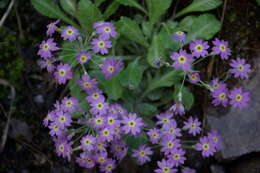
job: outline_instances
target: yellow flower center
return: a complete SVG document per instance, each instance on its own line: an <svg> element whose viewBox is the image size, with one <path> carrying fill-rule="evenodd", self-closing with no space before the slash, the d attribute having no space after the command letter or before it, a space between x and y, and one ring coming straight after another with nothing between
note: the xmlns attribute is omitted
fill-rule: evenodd
<svg viewBox="0 0 260 173"><path fill-rule="evenodd" d="M92 143L93 142L89 139L87 139L83 142L87 145L88 145Z"/></svg>
<svg viewBox="0 0 260 173"><path fill-rule="evenodd" d="M122 147L118 145L119 146L117 146L114 148L118 151L121 151L122 149Z"/></svg>
<svg viewBox="0 0 260 173"><path fill-rule="evenodd" d="M47 51L49 48L49 46L46 42L43 46L43 50Z"/></svg>
<svg viewBox="0 0 260 173"><path fill-rule="evenodd" d="M105 158L101 157L101 159L100 157L98 161L100 162L98 163L104 163L105 162Z"/></svg>
<svg viewBox="0 0 260 173"><path fill-rule="evenodd" d="M69 29L66 31L67 35L71 35L75 32L71 29Z"/></svg>
<svg viewBox="0 0 260 173"><path fill-rule="evenodd" d="M196 124L194 123L192 123L191 126L191 128L195 129L196 128Z"/></svg>
<svg viewBox="0 0 260 173"><path fill-rule="evenodd" d="M87 82L86 82L83 84L84 88L90 88L92 86L91 83Z"/></svg>
<svg viewBox="0 0 260 173"><path fill-rule="evenodd" d="M137 124L133 121L130 121L129 124L130 127L133 127Z"/></svg>
<svg viewBox="0 0 260 173"><path fill-rule="evenodd" d="M109 131L108 130L104 130L103 133L104 136L108 136L109 135Z"/></svg>
<svg viewBox="0 0 260 173"><path fill-rule="evenodd" d="M180 158L180 154L175 154L174 156L173 154L173 159L176 160L180 160L181 156Z"/></svg>
<svg viewBox="0 0 260 173"><path fill-rule="evenodd" d="M103 108L103 104L99 103L97 104L97 108L101 110Z"/></svg>
<svg viewBox="0 0 260 173"><path fill-rule="evenodd" d="M65 122L65 120L66 120L64 116L61 116L59 119L60 122Z"/></svg>
<svg viewBox="0 0 260 173"><path fill-rule="evenodd" d="M163 168L163 173L169 173L170 169L168 168Z"/></svg>
<svg viewBox="0 0 260 173"><path fill-rule="evenodd" d="M178 60L180 63L185 63L187 59L185 56L180 56L179 55Z"/></svg>
<svg viewBox="0 0 260 173"><path fill-rule="evenodd" d="M81 56L80 58L80 62L81 61L83 62L87 60L87 57L85 56Z"/></svg>
<svg viewBox="0 0 260 173"><path fill-rule="evenodd" d="M106 166L107 170L112 170L113 167L112 164L109 164Z"/></svg>
<svg viewBox="0 0 260 173"><path fill-rule="evenodd" d="M174 143L170 141L171 142L168 142L167 146L169 147L167 148L172 148L174 145Z"/></svg>
<svg viewBox="0 0 260 173"><path fill-rule="evenodd" d="M59 72L60 77L61 76L65 76L66 72L64 69L60 69Z"/></svg>
<svg viewBox="0 0 260 173"><path fill-rule="evenodd" d="M141 151L139 152L140 156L145 156L145 151Z"/></svg>
<svg viewBox="0 0 260 173"><path fill-rule="evenodd" d="M94 99L98 99L99 98L99 94L97 93L95 93L92 95Z"/></svg>
<svg viewBox="0 0 260 173"><path fill-rule="evenodd" d="M110 27L106 27L105 26L104 31L108 33L111 32L111 31Z"/></svg>
<svg viewBox="0 0 260 173"><path fill-rule="evenodd" d="M158 136L158 134L157 133L153 133L152 136L153 138L157 138Z"/></svg>
<svg viewBox="0 0 260 173"><path fill-rule="evenodd" d="M221 51L224 51L222 52L226 51L226 46L222 44L219 46L219 47Z"/></svg>
<svg viewBox="0 0 260 173"><path fill-rule="evenodd" d="M108 122L110 125L114 123L114 119L113 118L109 118L108 121Z"/></svg>
<svg viewBox="0 0 260 173"><path fill-rule="evenodd" d="M64 151L64 149L65 149L63 145L60 145L59 148L60 151Z"/></svg>
<svg viewBox="0 0 260 173"><path fill-rule="evenodd" d="M52 62L51 61L47 59L46 62L46 63L48 66L52 65Z"/></svg>
<svg viewBox="0 0 260 173"><path fill-rule="evenodd" d="M202 147L204 150L209 150L209 144L203 144Z"/></svg>
<svg viewBox="0 0 260 173"><path fill-rule="evenodd" d="M178 31L178 32L175 33L180 36L184 34L182 31Z"/></svg>
<svg viewBox="0 0 260 173"><path fill-rule="evenodd" d="M107 69L107 71L111 73L114 72L114 67L113 66L109 66Z"/></svg>
<svg viewBox="0 0 260 173"><path fill-rule="evenodd" d="M221 93L219 96L220 101L221 100L224 100L226 98L226 94L225 93Z"/></svg>
<svg viewBox="0 0 260 173"><path fill-rule="evenodd" d="M239 95L236 96L236 101L240 102L242 100L243 96Z"/></svg>
<svg viewBox="0 0 260 173"><path fill-rule="evenodd" d="M89 163L90 163L94 162L90 159L87 159L88 164Z"/></svg>
<svg viewBox="0 0 260 173"><path fill-rule="evenodd" d="M238 68L239 71L243 71L244 70L244 66L243 65L239 65Z"/></svg>
<svg viewBox="0 0 260 173"><path fill-rule="evenodd" d="M163 123L168 123L170 121L167 119L163 119Z"/></svg>
<svg viewBox="0 0 260 173"><path fill-rule="evenodd" d="M103 120L101 119L96 119L96 124L102 124L103 122Z"/></svg>
<svg viewBox="0 0 260 173"><path fill-rule="evenodd" d="M197 78L197 76L193 74L192 76L191 74L191 79L194 80L198 79Z"/></svg>
<svg viewBox="0 0 260 173"><path fill-rule="evenodd" d="M201 45L197 45L196 47L195 45L195 49L198 53L199 52L203 51L203 46Z"/></svg>
<svg viewBox="0 0 260 173"><path fill-rule="evenodd" d="M72 106L73 102L70 100L69 99L66 103L67 108L68 107Z"/></svg>
<svg viewBox="0 0 260 173"><path fill-rule="evenodd" d="M216 89L219 88L219 84L217 83L216 82L213 86L215 90Z"/></svg>
<svg viewBox="0 0 260 173"><path fill-rule="evenodd" d="M168 131L172 134L174 134L175 133L175 129L173 128L172 128Z"/></svg>
<svg viewBox="0 0 260 173"><path fill-rule="evenodd" d="M56 123L53 127L53 128L55 131L59 130L59 127Z"/></svg>
<svg viewBox="0 0 260 173"><path fill-rule="evenodd" d="M104 48L105 46L105 42L103 41L99 41L98 44L99 47Z"/></svg>
<svg viewBox="0 0 260 173"><path fill-rule="evenodd" d="M218 138L217 137L213 137L213 140L216 144L218 142Z"/></svg>
<svg viewBox="0 0 260 173"><path fill-rule="evenodd" d="M98 148L103 148L103 144L101 143L99 143L97 144Z"/></svg>

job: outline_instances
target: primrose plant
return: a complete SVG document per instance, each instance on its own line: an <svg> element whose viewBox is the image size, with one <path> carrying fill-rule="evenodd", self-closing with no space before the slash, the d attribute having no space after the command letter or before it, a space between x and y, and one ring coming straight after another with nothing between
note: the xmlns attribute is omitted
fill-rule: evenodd
<svg viewBox="0 0 260 173"><path fill-rule="evenodd" d="M196 117L191 109L195 99L190 89L194 87L200 87L208 91L211 102L214 106L244 108L248 106L250 101L249 92L244 90L240 87L229 88L226 81L231 78L247 79L252 67L242 58L231 58L231 51L227 42L216 38L212 41L208 41L220 30L220 22L211 14L193 15L187 16L179 21L178 19L185 14L196 11L206 11L216 8L221 4L221 0L194 0L189 6L165 20L168 8L175 5L171 0L158 1L154 0L146 0L147 9L136 1L122 0L115 0L101 13L99 7L102 1L79 0L79 2L72 0L60 1L60 6L51 0L32 0L32 4L38 11L47 16L59 19L47 25L47 39L40 44L38 54L40 56L39 65L53 75L58 85L66 85L64 90L65 96L62 100L57 101L44 120L43 125L49 129L58 155L70 161L75 160L81 166L87 168L99 168L101 172L111 173L116 167L127 155L133 158L139 166L151 161L154 154L161 151L161 160L157 162L158 166L154 171L158 173L175 173L179 171L183 173L194 173L197 171L186 166L186 161L190 151L198 152L205 158L212 156L221 149L221 138L216 130L206 131L201 117ZM226 74L206 81L206 74L199 70L209 62L220 61L224 63L230 60ZM112 22L105 21L116 12L120 5L136 8L145 15L136 14L134 19L123 17Z"/></svg>

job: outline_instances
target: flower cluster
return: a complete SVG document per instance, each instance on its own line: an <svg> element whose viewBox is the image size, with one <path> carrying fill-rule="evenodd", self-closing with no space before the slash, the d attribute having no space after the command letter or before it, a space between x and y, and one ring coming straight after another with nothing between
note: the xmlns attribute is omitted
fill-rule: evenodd
<svg viewBox="0 0 260 173"><path fill-rule="evenodd" d="M116 28L109 22L100 21L94 24L94 32L88 37L80 33L78 29L68 26L61 30L57 25L61 22L58 20L47 26L47 34L50 38L40 44L38 53L41 57L39 64L41 68L46 68L48 72L53 74L58 84L64 84L70 81L74 82L72 86L77 85L85 98L79 97L67 96L54 104L54 109L49 111L42 124L49 129L49 133L54 141L57 154L62 157L71 160L72 156L76 156L76 162L81 166L87 168L99 167L100 172L111 173L125 156L129 154L136 159L138 164L142 165L152 160L152 156L157 149L162 153L163 159L157 162L158 166L155 170L156 173L175 173L179 170L183 173L195 173L196 171L185 166L185 162L187 158L187 149L193 149L201 153L204 158L209 157L221 149L221 139L217 131L209 131L206 136L202 136L202 124L198 118L194 116L190 116L184 123L178 121L178 116L183 116L190 113L185 112L185 106L182 101L182 88L180 90L177 95L178 98L172 106L164 112L157 114L151 118L153 125L144 121L145 119L138 114L133 112L129 112L124 108L123 104L112 103L107 99L107 95L101 89L99 83L100 79L94 79L95 75L89 73L89 65L96 65L103 76L101 80L108 80L121 71L124 67L123 61L114 57L105 57L99 65L100 58L97 54L105 55L109 53L112 43L111 39L117 37ZM195 64L207 57L219 55L222 60L229 59L231 52L226 41L215 39L213 45L210 52L210 44L206 41L200 40L196 40L189 44L187 52L183 47L187 38L184 32L179 31L173 34L173 37L182 47L178 52L173 52L170 57L173 61L171 66L175 69L184 71L184 77L181 88L183 87L187 76L189 82L198 85L203 86L210 90L213 98L212 104L216 106L220 105L225 106L229 104L238 108L243 108L247 106L249 102L249 93L240 88L236 88L229 90L226 83L217 78L208 83L202 82L199 72L193 70ZM238 58L234 60L231 60L229 73L236 78L247 79L251 70L250 64L246 64L244 59ZM62 46L59 48L52 37L55 32L59 33L64 42L76 46L73 50ZM136 148L130 148L126 139L130 136L136 138L142 138L146 140ZM68 63L66 56L58 56L58 51L69 51L74 53L69 57L73 57L73 61ZM75 70L80 68L85 73L74 74ZM199 140L190 140L186 137L198 138L200 135Z"/></svg>
<svg viewBox="0 0 260 173"><path fill-rule="evenodd" d="M207 88L211 91L211 95L213 99L212 103L215 107L220 105L225 107L230 105L236 108L244 108L248 106L250 99L250 94L248 91L244 91L242 88L238 88L228 89L227 84L217 78L214 79L208 84L201 81L200 74L196 71L193 70L194 65L204 59L211 56L215 57L215 56L219 55L221 60L225 60L229 59L231 55L231 51L228 47L228 42L217 38L212 42L213 46L210 53L210 47L208 41L196 40L190 43L189 46L190 53L182 49L178 52L173 52L170 58L174 61L172 65L173 68L184 71L188 74L189 82L195 84L199 84L199 83ZM246 63L245 59L239 58L230 60L232 61L229 64L231 69L228 71L227 75L233 76L236 78L247 79L251 70L251 65ZM186 38L185 33L181 32L176 32L173 36L176 42L183 43ZM196 61L194 60L199 59Z"/></svg>

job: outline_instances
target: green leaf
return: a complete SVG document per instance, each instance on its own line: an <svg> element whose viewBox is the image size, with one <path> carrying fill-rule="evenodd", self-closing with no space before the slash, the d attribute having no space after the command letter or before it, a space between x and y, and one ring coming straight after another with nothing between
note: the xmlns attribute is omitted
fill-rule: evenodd
<svg viewBox="0 0 260 173"><path fill-rule="evenodd" d="M82 111L87 112L89 110L89 106L85 99L86 95L86 94L84 91L83 93L81 89L78 84L77 86L77 81L79 80L82 73L79 69L74 72L73 79L69 81L68 86L69 86L70 94L72 97L76 97L78 100L80 104L80 107L84 110ZM81 115L81 113L80 112L76 112L74 115L75 118Z"/></svg>
<svg viewBox="0 0 260 173"><path fill-rule="evenodd" d="M108 18L115 13L118 9L120 5L119 4L117 1L113 1L106 9L104 13L103 12L104 19L107 19Z"/></svg>
<svg viewBox="0 0 260 173"><path fill-rule="evenodd" d="M150 22L153 24L159 20L160 16L167 12L167 9L170 7L172 0L159 0L161 1L155 0L146 0L147 6L148 6L149 16Z"/></svg>
<svg viewBox="0 0 260 173"><path fill-rule="evenodd" d="M97 7L101 5L105 0L94 0L94 2Z"/></svg>
<svg viewBox="0 0 260 173"><path fill-rule="evenodd" d="M62 50L60 55L61 57L61 61L64 63L69 64L73 67L74 67L78 64L76 59L76 55L79 50L80 47L76 45L78 44L76 43L72 43L68 41L65 41L62 46Z"/></svg>
<svg viewBox="0 0 260 173"><path fill-rule="evenodd" d="M62 12L58 5L52 0L31 0L31 2L33 6L37 11L43 15L47 16L51 18L59 18L71 25L77 26L77 24L76 24Z"/></svg>
<svg viewBox="0 0 260 173"><path fill-rule="evenodd" d="M159 67L156 64L156 60L160 59L161 58L165 58L165 50L160 43L161 43L158 35L154 35L152 43L148 50L147 60L150 65L154 67Z"/></svg>
<svg viewBox="0 0 260 173"><path fill-rule="evenodd" d="M133 41L138 43L144 46L144 47L148 47L149 45L146 40L139 26L135 21L130 19L126 17L121 17L121 19L116 23L118 30L119 33L126 38Z"/></svg>
<svg viewBox="0 0 260 173"><path fill-rule="evenodd" d="M120 83L119 78L119 77L120 76L116 75L111 78L111 79L100 81L109 99L113 100L117 100L121 97L123 92L123 88Z"/></svg>
<svg viewBox="0 0 260 173"><path fill-rule="evenodd" d="M192 16L188 16L181 20L178 26L178 27L180 31L184 31L186 32L190 31L192 26L197 18L197 16L191 15Z"/></svg>
<svg viewBox="0 0 260 173"><path fill-rule="evenodd" d="M139 83L141 82L144 70L144 68L143 67L139 65L138 60L137 58L136 60L129 64L126 69L122 71L119 78L120 78L120 83L121 81L122 86L127 87L133 89L137 87L138 87Z"/></svg>
<svg viewBox="0 0 260 173"><path fill-rule="evenodd" d="M188 43L193 40L198 39L208 40L212 38L221 28L221 24L219 20L213 15L211 14L204 14L199 16L198 16L193 23L187 35L186 43Z"/></svg>
<svg viewBox="0 0 260 173"><path fill-rule="evenodd" d="M156 106L153 105L149 103L139 103L136 108L138 113L141 115L146 116L152 116L157 110Z"/></svg>
<svg viewBox="0 0 260 173"><path fill-rule="evenodd" d="M138 2L137 4L137 0L115 0L121 4L123 4L123 5L132 7L136 8L140 10L146 14L147 14L147 12Z"/></svg>
<svg viewBox="0 0 260 173"><path fill-rule="evenodd" d="M73 16L75 16L76 8L76 0L61 0L60 3L63 9L68 13Z"/></svg>
<svg viewBox="0 0 260 173"><path fill-rule="evenodd" d="M88 32L92 32L93 30L93 24L98 21L103 19L103 17L100 11L95 4L94 4L89 0L80 0L79 5L78 15L79 21L82 27L88 31Z"/></svg>
<svg viewBox="0 0 260 173"><path fill-rule="evenodd" d="M211 10L216 8L222 4L222 0L193 0L193 2L187 7L182 10L176 14L176 17L178 17L191 12L202 12Z"/></svg>
<svg viewBox="0 0 260 173"><path fill-rule="evenodd" d="M123 137L123 139L126 143L128 147L128 154L132 154L132 150L135 149L137 149L140 145L145 144L147 144L148 140L146 136L146 135L141 134L137 136L132 136L128 135Z"/></svg>
<svg viewBox="0 0 260 173"><path fill-rule="evenodd" d="M148 87L145 92L144 91L143 97L147 94L155 89L165 87L169 87L173 85L180 80L183 75L183 71L177 70L175 70L171 69L171 70L167 72L162 75L158 75L148 83Z"/></svg>
<svg viewBox="0 0 260 173"><path fill-rule="evenodd" d="M256 0L257 4L260 5L260 0Z"/></svg>
<svg viewBox="0 0 260 173"><path fill-rule="evenodd" d="M175 86L175 90L173 96L174 100L176 100L177 102L178 98L178 93L181 91L181 96L182 102L187 110L190 110L194 102L194 97L192 93L190 92L188 88L183 86L181 90L181 84L180 86L180 84L176 85Z"/></svg>

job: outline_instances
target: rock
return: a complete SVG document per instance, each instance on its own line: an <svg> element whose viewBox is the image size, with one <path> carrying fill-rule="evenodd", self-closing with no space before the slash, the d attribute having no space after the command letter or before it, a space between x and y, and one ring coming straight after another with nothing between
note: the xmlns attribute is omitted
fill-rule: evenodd
<svg viewBox="0 0 260 173"><path fill-rule="evenodd" d="M11 127L9 131L10 138L11 137L16 139L21 137L25 139L29 142L31 142L33 137L32 131L31 130L27 123L23 121L16 119L12 119L10 122L10 127Z"/></svg>
<svg viewBox="0 0 260 173"><path fill-rule="evenodd" d="M255 58L254 65L258 66L252 74L250 79L245 81L242 84L242 88L248 90L252 93L251 98L251 103L248 108L244 109L226 108L208 108L207 113L207 121L209 125L212 129L216 129L222 137L223 143L223 147L221 151L222 158L227 160L231 160L239 157L243 155L251 153L260 151L260 137L259 133L260 129L260 94L259 90L260 86L260 58Z"/></svg>
<svg viewBox="0 0 260 173"><path fill-rule="evenodd" d="M210 169L212 173L225 173L224 167L220 165L216 164L214 164L210 166Z"/></svg>
<svg viewBox="0 0 260 173"><path fill-rule="evenodd" d="M232 173L260 173L260 157L253 157L248 159L248 158L238 161L237 161L233 164L229 166L229 172Z"/></svg>
<svg viewBox="0 0 260 173"><path fill-rule="evenodd" d="M44 100L43 95L38 95L33 98L33 99L35 103L40 104L44 103Z"/></svg>

